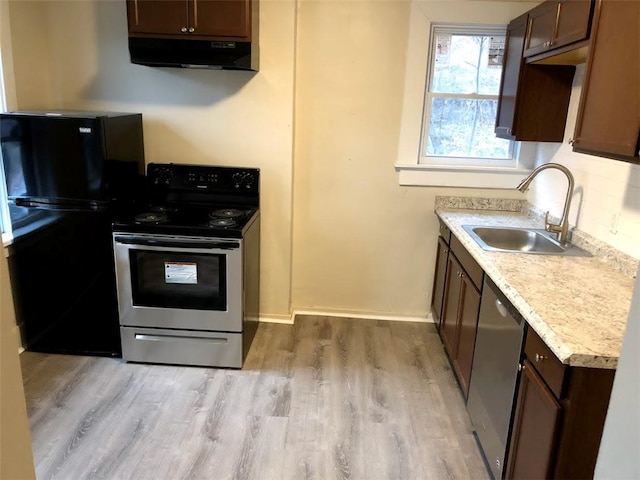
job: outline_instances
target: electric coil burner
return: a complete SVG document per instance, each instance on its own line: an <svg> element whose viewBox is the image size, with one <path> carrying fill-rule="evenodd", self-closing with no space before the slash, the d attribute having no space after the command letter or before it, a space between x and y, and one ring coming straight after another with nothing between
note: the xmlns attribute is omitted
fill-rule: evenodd
<svg viewBox="0 0 640 480"><path fill-rule="evenodd" d="M159 212L146 212L138 214L134 217L134 221L139 224L154 224L163 223L168 221L168 217L165 213Z"/></svg>
<svg viewBox="0 0 640 480"><path fill-rule="evenodd" d="M123 356L126 361L241 368L256 329L259 303L259 253L260 231L259 198L259 169L166 164L150 164L147 169L148 195L137 211L121 217L113 223L113 235Z"/></svg>

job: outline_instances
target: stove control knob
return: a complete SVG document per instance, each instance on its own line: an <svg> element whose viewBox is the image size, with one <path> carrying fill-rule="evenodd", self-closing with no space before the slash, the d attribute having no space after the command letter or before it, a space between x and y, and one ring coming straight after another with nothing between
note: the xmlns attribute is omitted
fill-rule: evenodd
<svg viewBox="0 0 640 480"><path fill-rule="evenodd" d="M233 183L234 187L234 188L239 189L243 180L243 174L238 172L232 174L231 179Z"/></svg>
<svg viewBox="0 0 640 480"><path fill-rule="evenodd" d="M252 174L247 172L244 176L244 186L246 189L250 189L254 187L255 182L255 178Z"/></svg>
<svg viewBox="0 0 640 480"><path fill-rule="evenodd" d="M171 182L173 175L170 169L166 168L158 168L155 172L154 179L153 181L155 185L162 185L169 186Z"/></svg>

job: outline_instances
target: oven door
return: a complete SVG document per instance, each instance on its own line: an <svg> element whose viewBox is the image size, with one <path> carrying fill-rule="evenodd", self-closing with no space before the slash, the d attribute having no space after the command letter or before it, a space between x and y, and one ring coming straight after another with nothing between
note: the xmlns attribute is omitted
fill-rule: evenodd
<svg viewBox="0 0 640 480"><path fill-rule="evenodd" d="M127 326L214 331L241 332L243 315L242 294L242 241L238 239L219 239L158 235L113 233L120 325Z"/></svg>

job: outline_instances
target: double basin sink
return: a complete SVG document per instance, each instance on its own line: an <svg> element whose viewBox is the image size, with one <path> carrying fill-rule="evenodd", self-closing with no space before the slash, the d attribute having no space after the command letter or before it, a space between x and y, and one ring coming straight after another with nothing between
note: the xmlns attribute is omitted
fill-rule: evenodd
<svg viewBox="0 0 640 480"><path fill-rule="evenodd" d="M569 243L562 245L553 238L553 234L542 229L470 225L462 225L464 229L479 246L485 250L492 251L550 255L581 256L592 256L589 253Z"/></svg>

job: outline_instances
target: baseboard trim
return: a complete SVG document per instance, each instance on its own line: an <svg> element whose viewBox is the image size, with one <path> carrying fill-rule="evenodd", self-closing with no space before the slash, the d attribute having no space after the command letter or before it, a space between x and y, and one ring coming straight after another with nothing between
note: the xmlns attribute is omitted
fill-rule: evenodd
<svg viewBox="0 0 640 480"><path fill-rule="evenodd" d="M430 312L424 316L406 315L397 315L374 313L370 313L347 311L316 309L294 309L291 315L268 314L259 316L259 322L264 323L294 324L296 316L301 315L324 316L346 318L358 319L381 320L407 322L430 323L434 323L433 314Z"/></svg>
<svg viewBox="0 0 640 480"><path fill-rule="evenodd" d="M259 323L268 323L289 324L294 324L294 315L259 315Z"/></svg>
<svg viewBox="0 0 640 480"><path fill-rule="evenodd" d="M293 317L300 315L312 315L360 319L381 320L407 322L430 323L434 323L432 315L430 313L425 316L403 315L382 314L378 313L371 313L344 311L339 311L315 309L296 309L293 313Z"/></svg>

